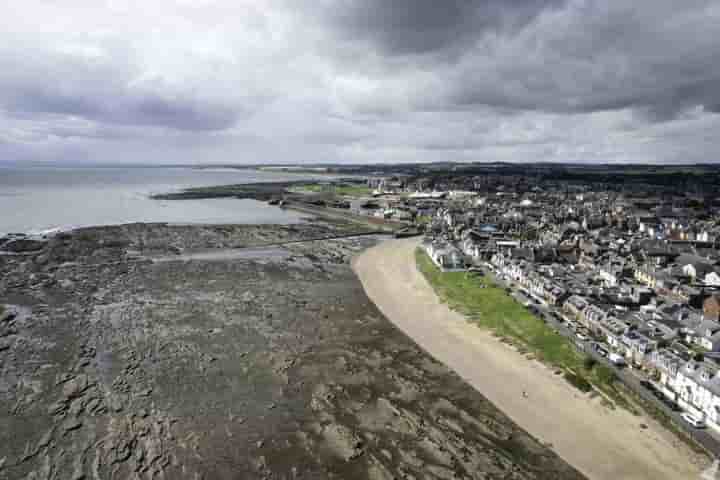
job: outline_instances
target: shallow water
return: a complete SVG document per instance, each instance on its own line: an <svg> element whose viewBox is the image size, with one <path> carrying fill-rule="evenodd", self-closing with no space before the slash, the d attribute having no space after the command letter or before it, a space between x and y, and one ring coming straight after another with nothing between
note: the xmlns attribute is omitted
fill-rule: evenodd
<svg viewBox="0 0 720 480"><path fill-rule="evenodd" d="M224 199L169 201L151 200L149 195L199 186L293 180L312 177L259 171L224 169L204 170L188 168L144 168L140 167L108 168L63 168L41 167L19 168L0 168L0 234L15 232L40 232L55 229L63 230L86 226L141 222L201 223L265 223L288 224L302 221L299 214L252 200Z"/></svg>

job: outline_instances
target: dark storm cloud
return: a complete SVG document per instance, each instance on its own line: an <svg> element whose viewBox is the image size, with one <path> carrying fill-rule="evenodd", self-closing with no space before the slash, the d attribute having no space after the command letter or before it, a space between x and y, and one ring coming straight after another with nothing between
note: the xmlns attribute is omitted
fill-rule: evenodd
<svg viewBox="0 0 720 480"><path fill-rule="evenodd" d="M531 20L542 10L561 3L557 0L357 0L336 2L326 10L326 18L334 25L341 36L370 43L388 55L422 54L447 49L454 49L473 42L485 33L516 29Z"/></svg>
<svg viewBox="0 0 720 480"><path fill-rule="evenodd" d="M441 111L489 106L499 109L565 113L584 113L633 109L653 121L670 119L687 109L701 105L707 112L717 112L720 105L720 41L720 6L713 0L647 0L634 2L577 0L560 1L366 0L331 2L317 17L326 22L341 45L337 58L350 57L342 67L361 75L366 74L381 84L373 98L362 97L361 101L382 113L384 103L408 103L410 108ZM358 45L366 45L366 59ZM344 52L350 48L355 49L353 56ZM399 56L413 60L398 61Z"/></svg>
<svg viewBox="0 0 720 480"><path fill-rule="evenodd" d="M439 101L459 106L486 105L516 109L568 113L580 113L634 109L652 120L667 120L689 108L700 106L715 113L720 102L720 64L717 60L720 54L720 15L717 2L697 1L679 3L662 0L647 2L572 2L564 8L548 12L517 34L479 42L480 48L467 49L462 59L441 77L446 96Z"/></svg>

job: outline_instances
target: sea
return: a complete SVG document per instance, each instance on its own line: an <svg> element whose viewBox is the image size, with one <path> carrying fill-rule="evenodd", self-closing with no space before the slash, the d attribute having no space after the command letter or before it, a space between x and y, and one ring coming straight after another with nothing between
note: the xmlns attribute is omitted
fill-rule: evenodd
<svg viewBox="0 0 720 480"><path fill-rule="evenodd" d="M0 235L11 233L41 234L89 226L110 225L139 222L161 222L189 224L217 224L228 223L251 224L289 224L302 222L301 214L254 200L228 199L214 199L171 201L150 199L153 194L179 191L184 188L204 186L312 179L318 176L244 169L203 169L183 167L0 167Z"/></svg>

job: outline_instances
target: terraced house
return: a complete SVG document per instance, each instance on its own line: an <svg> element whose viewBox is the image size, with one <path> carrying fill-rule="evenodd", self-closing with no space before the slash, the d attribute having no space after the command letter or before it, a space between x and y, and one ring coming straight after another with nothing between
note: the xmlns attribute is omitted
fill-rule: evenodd
<svg viewBox="0 0 720 480"><path fill-rule="evenodd" d="M583 315L583 311L588 307L588 303L586 299L577 295L571 295L563 304L563 310L572 316L577 319L581 319Z"/></svg>
<svg viewBox="0 0 720 480"><path fill-rule="evenodd" d="M660 374L660 382L663 387L663 392L682 407L690 411L698 417L702 419L711 427L720 431L720 376L717 365L707 362L700 362L693 360L685 361L680 357L666 350L653 353L652 364Z"/></svg>
<svg viewBox="0 0 720 480"><path fill-rule="evenodd" d="M423 242L423 248L435 264L443 271L456 271L465 269L465 264L462 252L456 247L450 243L440 240L429 239Z"/></svg>

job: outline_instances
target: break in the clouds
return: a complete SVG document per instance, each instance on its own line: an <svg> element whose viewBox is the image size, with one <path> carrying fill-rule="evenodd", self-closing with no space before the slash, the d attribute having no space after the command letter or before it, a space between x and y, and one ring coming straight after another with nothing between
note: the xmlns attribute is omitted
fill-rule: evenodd
<svg viewBox="0 0 720 480"><path fill-rule="evenodd" d="M720 2L695 0L592 1L588 0L264 0L92 1L56 2L28 0L0 5L0 161L48 161L194 163L420 162L433 161L707 162L719 161L720 113Z"/></svg>

